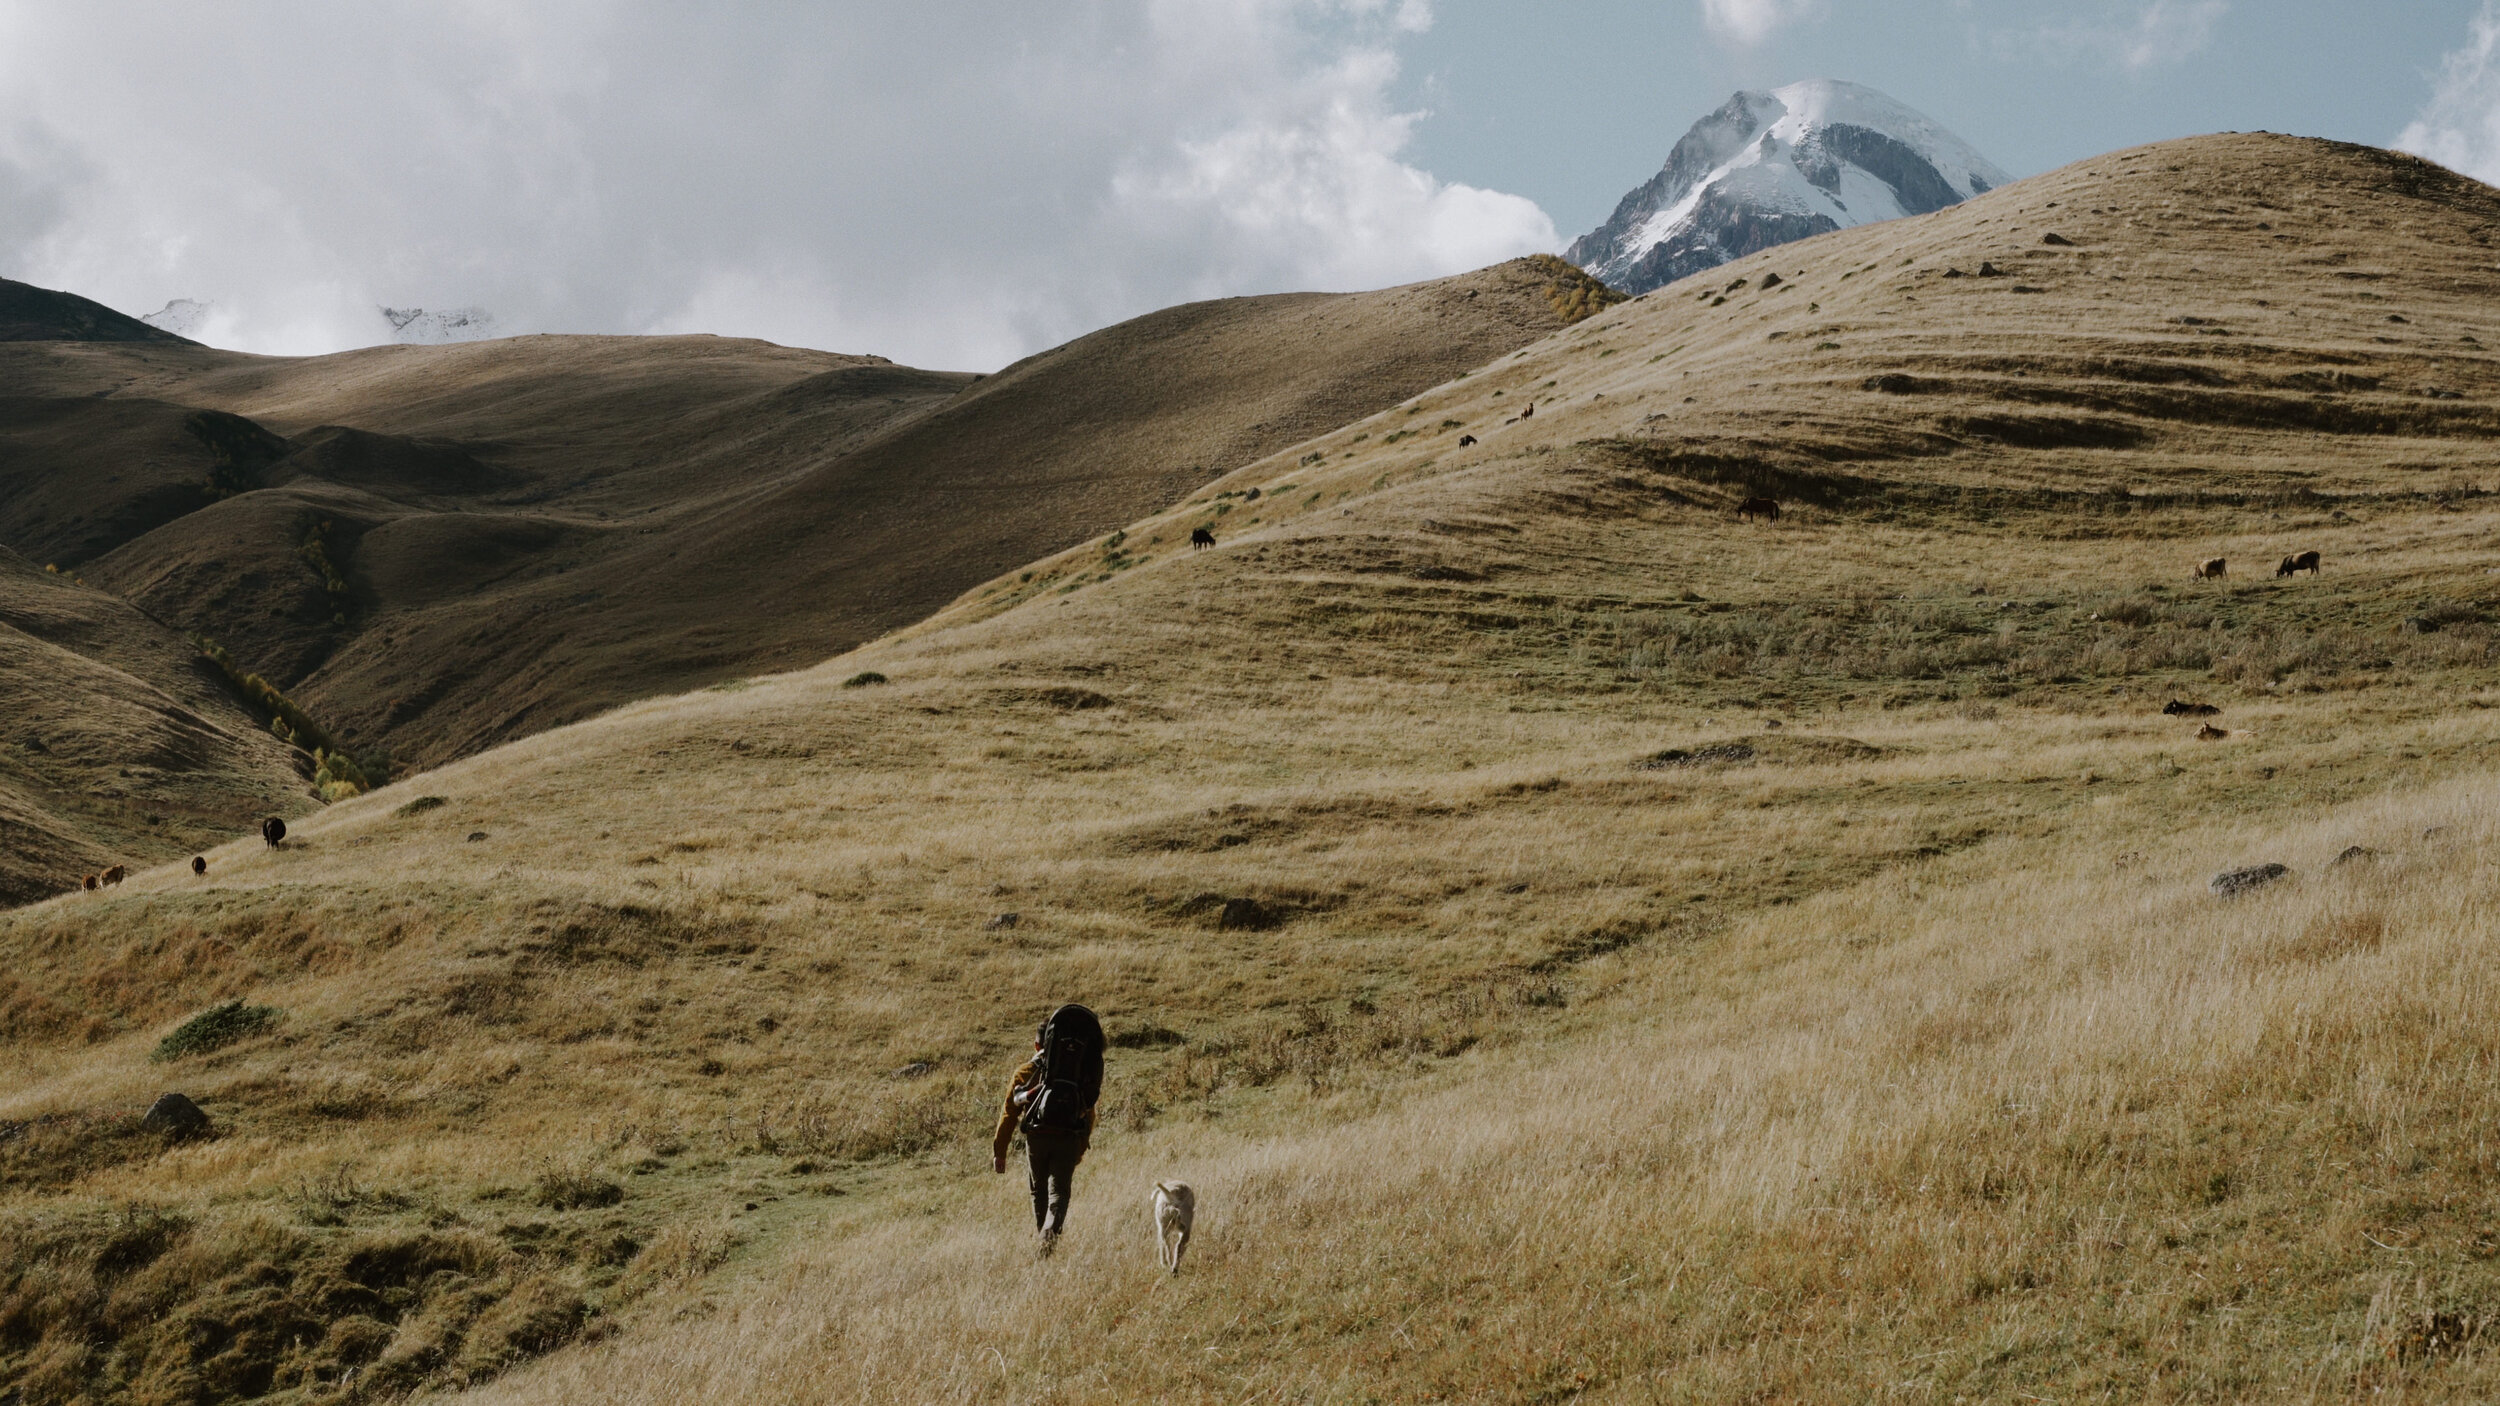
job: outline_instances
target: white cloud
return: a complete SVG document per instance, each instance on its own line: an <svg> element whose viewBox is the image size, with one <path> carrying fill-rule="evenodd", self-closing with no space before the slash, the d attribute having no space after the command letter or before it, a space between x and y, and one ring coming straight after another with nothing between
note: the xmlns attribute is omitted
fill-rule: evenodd
<svg viewBox="0 0 2500 1406"><path fill-rule="evenodd" d="M1777 28L1806 16L1812 8L1812 0L1701 0L1703 22L1712 33L1737 44L1749 46L1759 43Z"/></svg>
<svg viewBox="0 0 2500 1406"><path fill-rule="evenodd" d="M2480 13L2470 22L2466 45L2446 56L2429 101L2393 143L2396 148L2420 155L2485 182L2500 182L2500 0L2486 0Z"/></svg>
<svg viewBox="0 0 2500 1406"><path fill-rule="evenodd" d="M2230 10L2230 0L2153 0L2116 7L2099 19L2042 27L2020 35L2000 35L1995 46L2002 58L2027 50L2061 61L2082 58L2104 61L2133 72L2184 60L2207 47Z"/></svg>
<svg viewBox="0 0 2500 1406"><path fill-rule="evenodd" d="M78 291L141 314L186 297L214 305L204 334L223 345L296 353L388 339L378 307L487 308L506 331L719 331L976 370L1186 297L1387 284L1440 275L1562 242L1529 200L1441 181L1404 158L1420 115L1396 110L1397 46L1432 23L1430 0L920 0L694 12L665 0L378 0L357 6L207 7L180 0L0 1L0 274Z"/></svg>

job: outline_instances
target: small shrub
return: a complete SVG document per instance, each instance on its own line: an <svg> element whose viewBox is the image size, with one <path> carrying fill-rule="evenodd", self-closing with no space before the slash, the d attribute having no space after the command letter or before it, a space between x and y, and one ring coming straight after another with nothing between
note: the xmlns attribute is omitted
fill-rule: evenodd
<svg viewBox="0 0 2500 1406"><path fill-rule="evenodd" d="M151 1055L152 1061L163 1062L189 1055L208 1053L259 1033L275 1021L282 1012L276 1007L246 1005L238 999L209 1008L190 1018L161 1040Z"/></svg>
<svg viewBox="0 0 2500 1406"><path fill-rule="evenodd" d="M845 680L842 686L846 688L854 688L889 683L887 676L875 671L863 671Z"/></svg>
<svg viewBox="0 0 2500 1406"><path fill-rule="evenodd" d="M447 804L446 798L428 795L416 798L398 807L394 813L397 817L406 818L416 816L441 807Z"/></svg>
<svg viewBox="0 0 2500 1406"><path fill-rule="evenodd" d="M539 1205L558 1211L613 1206L624 1200L624 1190L619 1184L587 1173L551 1168L541 1172L533 1188L533 1200Z"/></svg>

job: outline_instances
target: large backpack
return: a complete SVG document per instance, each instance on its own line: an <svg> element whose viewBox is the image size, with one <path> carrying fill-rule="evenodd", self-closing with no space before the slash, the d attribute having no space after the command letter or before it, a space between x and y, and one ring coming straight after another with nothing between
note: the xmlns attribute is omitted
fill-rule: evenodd
<svg viewBox="0 0 2500 1406"><path fill-rule="evenodd" d="M1054 1011L1042 1029L1042 1050L1039 1058L1037 1091L1027 1104L1021 1124L1028 1131L1078 1131L1088 1128L1087 1116L1099 1098L1103 1076L1104 1035L1097 1015L1081 1004L1067 1004Z"/></svg>

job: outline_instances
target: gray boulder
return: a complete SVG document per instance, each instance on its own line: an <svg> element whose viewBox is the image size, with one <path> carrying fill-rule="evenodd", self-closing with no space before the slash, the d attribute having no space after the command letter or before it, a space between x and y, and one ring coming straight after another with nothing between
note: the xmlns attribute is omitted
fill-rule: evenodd
<svg viewBox="0 0 2500 1406"><path fill-rule="evenodd" d="M2261 887L2287 876L2291 871L2282 863L2269 863L2224 872L2216 875L2209 882L2210 891L2218 897L2231 898Z"/></svg>
<svg viewBox="0 0 2500 1406"><path fill-rule="evenodd" d="M191 1099L177 1092L169 1092L162 1095L149 1107L141 1122L142 1131L163 1133L182 1138L204 1135L211 1129L210 1119Z"/></svg>

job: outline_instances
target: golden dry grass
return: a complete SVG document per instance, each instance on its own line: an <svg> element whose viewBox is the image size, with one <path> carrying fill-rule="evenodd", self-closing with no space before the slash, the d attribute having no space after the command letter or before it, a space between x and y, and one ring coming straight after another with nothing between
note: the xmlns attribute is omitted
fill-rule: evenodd
<svg viewBox="0 0 2500 1406"><path fill-rule="evenodd" d="M113 1324L119 1283L146 1275L167 1322L288 1304L344 1279L380 1296L354 1341L267 1339L268 1387L327 1398L352 1366L383 1387L484 1380L559 1339L596 1336L490 1389L510 1399L1043 1399L2106 1398L2477 1393L2489 1199L2484 994L2496 633L2486 500L2416 492L2422 462L2465 473L2490 391L2470 354L2439 363L2468 401L2399 398L2322 436L2208 405L2095 409L2132 427L2129 448L2022 447L2000 433L2031 379L2109 395L2068 353L2195 371L2223 344L2076 278L2069 292L1909 318L1834 373L1680 287L1609 311L1494 367L1242 471L1197 500L978 588L933 621L817 668L626 707L328 808L283 849L220 850L205 885L178 871L0 918L0 1111L7 1234L46 1257L0 1301L0 1367L30 1384L82 1357L101 1397L215 1396L219 1356ZM1043 1009L1074 996L1103 1010L1115 1038L1108 1114L1060 1257L1031 1260L1020 1195L986 1170L986 1106ZM2129 246L2143 266L2213 269L2319 320L2224 364L2385 374L2344 279L2270 272L2233 215ZM1929 219L1815 240L1781 255L1828 269L1956 257L2008 210L2086 188L2070 171ZM2375 155L2225 138L2168 148L2168 199L2296 159L2305 190L2427 177ZM1152 1280L1143 1190L1174 1173L1201 1187L1205 1237L1179 1281ZM147 1055L186 1014L231 997L285 1011L268 1033L168 1065ZM125 1117L174 1084L202 1099L224 1135L170 1148L133 1134ZM2483 268L2471 191L2406 259L2447 279ZM1929 397L1867 387L1882 367L1996 354L2006 366ZM2190 560L2323 550L2325 575L2189 583ZM2297 877L2228 905L2204 891L2217 868L2275 859ZM183 1218L135 1271L106 1252L144 1207ZM1677 345L1722 338L1675 435L1643 419L1687 393ZM1773 528L1729 520L1757 479L1807 508ZM2173 695L2221 704L2221 742L2157 711ZM1841 454L1915 429L1935 453ZM2413 324L2481 306L2419 290Z"/></svg>

